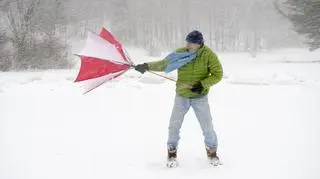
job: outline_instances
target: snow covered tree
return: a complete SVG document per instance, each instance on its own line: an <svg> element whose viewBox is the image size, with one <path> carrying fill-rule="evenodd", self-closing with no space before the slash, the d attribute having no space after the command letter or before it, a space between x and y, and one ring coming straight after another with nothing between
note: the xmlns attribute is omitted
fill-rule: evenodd
<svg viewBox="0 0 320 179"><path fill-rule="evenodd" d="M13 2L6 2L6 8L2 9L5 15L6 29L8 29L5 34L7 38L10 42L12 48L10 57L11 61L11 69L17 69L24 68L26 63L25 58L30 55L30 52L33 45L32 34L35 21L34 20L34 16L36 7L38 3L34 1L30 3L26 2L22 0L17 0Z"/></svg>
<svg viewBox="0 0 320 179"><path fill-rule="evenodd" d="M60 4L61 4L60 0L51 1L47 0L43 1L37 0L20 0L10 1L1 1L1 7L0 11L4 15L2 19L4 28L4 33L2 39L2 45L10 48L10 54L1 58L0 62L4 64L5 68L0 69L1 70L16 70L34 68L40 69L55 68L62 68L69 67L70 64L66 57L68 50L67 45L65 44L54 34L56 25L60 23L57 18L62 15Z"/></svg>
<svg viewBox="0 0 320 179"><path fill-rule="evenodd" d="M284 15L292 22L294 30L299 34L305 36L307 39L306 43L309 47L311 51L320 48L320 0L288 0L284 3L284 7L288 10L287 14L278 8L279 11Z"/></svg>

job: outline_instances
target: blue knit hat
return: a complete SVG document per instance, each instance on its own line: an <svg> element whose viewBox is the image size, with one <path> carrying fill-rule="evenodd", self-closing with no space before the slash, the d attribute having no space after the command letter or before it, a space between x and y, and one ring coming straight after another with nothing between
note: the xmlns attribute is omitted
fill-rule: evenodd
<svg viewBox="0 0 320 179"><path fill-rule="evenodd" d="M191 32L186 36L186 41L190 43L194 43L196 44L203 45L204 43L204 41L202 33L196 30L195 30Z"/></svg>

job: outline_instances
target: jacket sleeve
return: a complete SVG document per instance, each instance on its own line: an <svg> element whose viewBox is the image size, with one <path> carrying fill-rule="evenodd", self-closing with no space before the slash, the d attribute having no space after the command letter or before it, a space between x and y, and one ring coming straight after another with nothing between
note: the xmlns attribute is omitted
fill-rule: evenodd
<svg viewBox="0 0 320 179"><path fill-rule="evenodd" d="M202 85L204 88L208 88L218 83L222 79L223 75L223 69L221 64L218 58L215 53L211 52L209 56L208 54L208 68L210 73L208 77L205 79L201 81Z"/></svg>
<svg viewBox="0 0 320 179"><path fill-rule="evenodd" d="M168 62L168 60L166 59L162 59L164 60L154 61L156 62L151 62L147 63L148 65L148 70L153 71L164 71L167 66Z"/></svg>

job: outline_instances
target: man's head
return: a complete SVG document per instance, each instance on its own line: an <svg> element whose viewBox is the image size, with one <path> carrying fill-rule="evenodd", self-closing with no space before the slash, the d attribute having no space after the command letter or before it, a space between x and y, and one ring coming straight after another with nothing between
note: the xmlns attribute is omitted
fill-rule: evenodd
<svg viewBox="0 0 320 179"><path fill-rule="evenodd" d="M202 46L203 46L204 42L203 36L202 33L196 30L195 30L191 32L186 36L186 40L187 42L186 47L190 52L194 52Z"/></svg>

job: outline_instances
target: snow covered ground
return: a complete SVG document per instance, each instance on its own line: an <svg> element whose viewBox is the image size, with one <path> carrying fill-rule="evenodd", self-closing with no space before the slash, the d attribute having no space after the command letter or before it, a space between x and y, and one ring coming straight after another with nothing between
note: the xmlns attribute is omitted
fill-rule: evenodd
<svg viewBox="0 0 320 179"><path fill-rule="evenodd" d="M62 70L38 72L18 72L0 73L0 179L68 179L72 178L83 179L130 178L175 178L209 178L230 179L234 178L257 179L319 179L320 143L320 62L320 54L316 52L310 53L303 51L280 51L276 52L266 52L253 59L247 54L218 53L225 71L224 80L212 88L209 98L219 142L219 155L225 165L214 168L207 164L201 131L192 109L186 116L181 133L181 140L178 153L180 168L170 169L165 167L166 153L167 127L175 94L173 82L162 79L149 73L142 75L132 70L120 78L105 84L86 95L82 95L78 84L72 83L77 74L77 70ZM136 62L155 60L135 51L129 51ZM168 75L175 77L174 73Z"/></svg>

